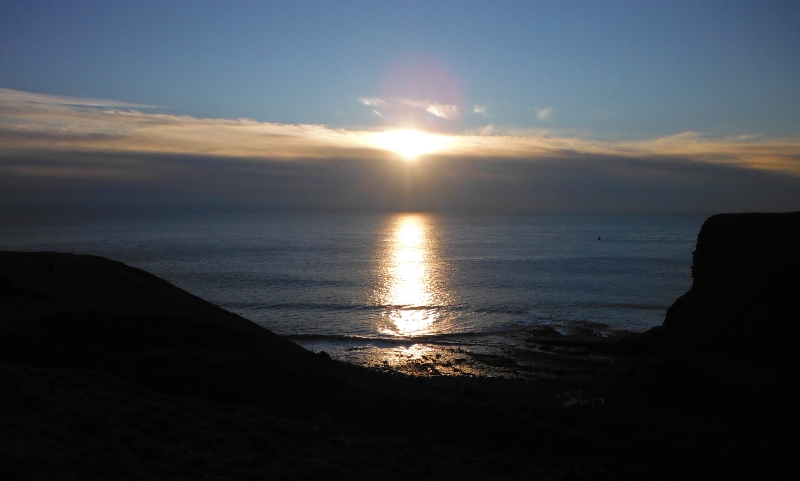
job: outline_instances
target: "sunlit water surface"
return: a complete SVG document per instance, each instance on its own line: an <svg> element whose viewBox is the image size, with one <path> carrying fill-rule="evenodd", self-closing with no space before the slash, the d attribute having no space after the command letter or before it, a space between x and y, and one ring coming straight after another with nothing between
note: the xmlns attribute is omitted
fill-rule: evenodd
<svg viewBox="0 0 800 481"><path fill-rule="evenodd" d="M577 325L590 327L600 335L620 329L641 331L662 322L666 308L691 286L691 255L699 228L706 216L689 215L553 216L504 217L409 214L373 215L281 215L277 214L171 218L85 219L60 220L34 219L4 223L0 229L0 248L16 250L51 250L102 255L148 270L180 287L315 350L326 350L336 357L366 364L418 357L432 346L446 344L493 352L509 344L512 332L541 324L564 330Z"/></svg>

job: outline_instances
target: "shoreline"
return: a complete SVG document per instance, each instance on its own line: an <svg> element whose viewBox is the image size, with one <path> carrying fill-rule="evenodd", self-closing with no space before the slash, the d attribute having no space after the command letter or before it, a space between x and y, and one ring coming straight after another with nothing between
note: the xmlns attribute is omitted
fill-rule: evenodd
<svg viewBox="0 0 800 481"><path fill-rule="evenodd" d="M384 372L392 371L414 376L495 377L530 380L563 376L567 370L578 372L619 371L630 367L630 351L643 334L627 331L613 331L603 338L591 329L573 329L564 334L549 326L534 326L501 333L471 334L454 334L445 336L393 339L376 339L342 336L289 335L284 337L315 353L323 351L335 359Z"/></svg>

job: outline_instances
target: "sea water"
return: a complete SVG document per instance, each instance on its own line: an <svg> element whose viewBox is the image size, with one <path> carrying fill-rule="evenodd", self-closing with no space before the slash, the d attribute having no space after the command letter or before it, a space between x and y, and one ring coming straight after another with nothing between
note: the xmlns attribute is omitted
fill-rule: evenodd
<svg viewBox="0 0 800 481"><path fill-rule="evenodd" d="M571 215L493 216L404 213L398 214L255 214L110 218L34 219L5 223L0 229L0 250L46 250L101 255L147 270L192 293L314 350L323 350L354 362L368 362L353 351L375 350L445 341L500 349L514 331L544 324L558 330L587 325L601 336L617 330L641 331L661 323L670 304L691 286L691 255L704 215Z"/></svg>

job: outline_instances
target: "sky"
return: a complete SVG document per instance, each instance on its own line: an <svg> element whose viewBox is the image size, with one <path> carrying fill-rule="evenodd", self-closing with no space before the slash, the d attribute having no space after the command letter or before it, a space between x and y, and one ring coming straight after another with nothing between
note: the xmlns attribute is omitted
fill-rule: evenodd
<svg viewBox="0 0 800 481"><path fill-rule="evenodd" d="M267 210L534 212L691 212L800 210L800 2L748 2L618 1L596 2L206 2L202 1L72 2L11 1L0 3L0 203L0 214L38 207L83 209L88 205L225 205Z"/></svg>

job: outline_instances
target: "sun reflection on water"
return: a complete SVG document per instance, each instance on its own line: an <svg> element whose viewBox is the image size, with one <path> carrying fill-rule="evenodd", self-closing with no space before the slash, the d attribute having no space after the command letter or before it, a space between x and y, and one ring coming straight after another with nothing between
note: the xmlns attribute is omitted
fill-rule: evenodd
<svg viewBox="0 0 800 481"><path fill-rule="evenodd" d="M435 242L431 230L430 219L423 215L415 214L403 214L394 218L389 230L389 243L382 265L382 276L384 281L379 295L381 304L387 306L383 316L389 320L380 330L386 334L412 336L430 333L432 324L437 320L437 305L441 305L441 301L444 294L441 289L437 289L438 281L435 254Z"/></svg>

